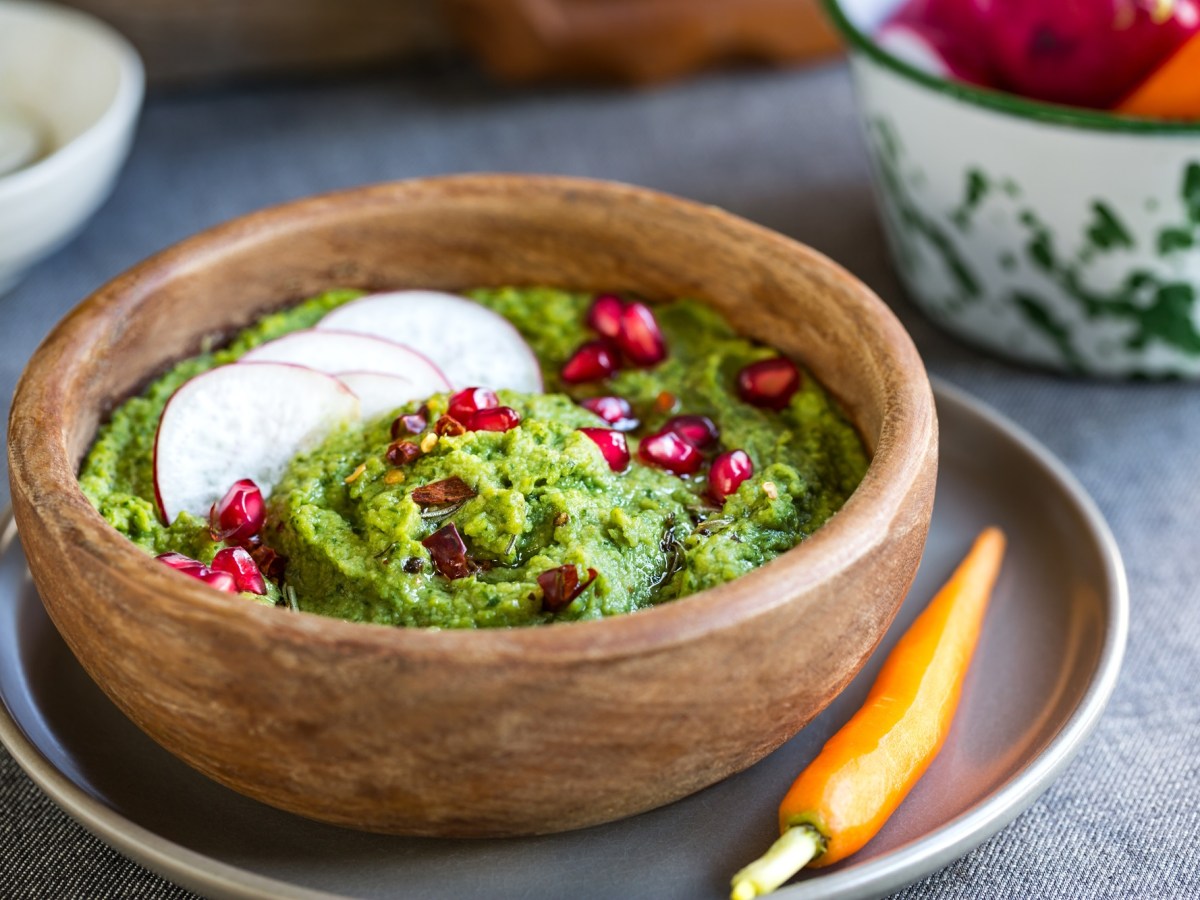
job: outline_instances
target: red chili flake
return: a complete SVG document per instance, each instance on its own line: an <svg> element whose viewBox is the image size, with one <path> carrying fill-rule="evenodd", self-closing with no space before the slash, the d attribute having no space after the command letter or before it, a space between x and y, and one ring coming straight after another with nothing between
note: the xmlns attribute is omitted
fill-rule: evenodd
<svg viewBox="0 0 1200 900"><path fill-rule="evenodd" d="M436 422L434 428L435 433L440 436L458 436L466 433L467 430L463 423L448 415L442 415Z"/></svg>
<svg viewBox="0 0 1200 900"><path fill-rule="evenodd" d="M264 545L253 548L250 552L252 557L262 574L278 583L282 578L286 567L287 559L269 547Z"/></svg>
<svg viewBox="0 0 1200 900"><path fill-rule="evenodd" d="M399 416L393 422L391 428L391 436L393 440L399 439L402 434L420 434L428 425L428 410L423 406L417 413Z"/></svg>
<svg viewBox="0 0 1200 900"><path fill-rule="evenodd" d="M424 506L452 503L466 500L476 496L476 492L457 475L452 477L418 487L411 492L411 496L415 503Z"/></svg>
<svg viewBox="0 0 1200 900"><path fill-rule="evenodd" d="M437 573L451 580L466 577L472 573L475 568L467 554L467 547L456 526L452 523L441 528L423 540L422 544L429 552L433 566Z"/></svg>
<svg viewBox="0 0 1200 900"><path fill-rule="evenodd" d="M658 394L655 400L655 409L662 412L668 412L673 410L678 403L678 398L673 394L664 390Z"/></svg>
<svg viewBox="0 0 1200 900"><path fill-rule="evenodd" d="M386 452L386 459L395 466L403 466L409 464L421 455L420 447L412 441L404 440L391 443Z"/></svg>
<svg viewBox="0 0 1200 900"><path fill-rule="evenodd" d="M567 606L585 590L598 577L595 568L587 568L588 579L580 583L577 566L570 564L551 569L537 576L537 581L543 592L542 609L549 612L559 612Z"/></svg>

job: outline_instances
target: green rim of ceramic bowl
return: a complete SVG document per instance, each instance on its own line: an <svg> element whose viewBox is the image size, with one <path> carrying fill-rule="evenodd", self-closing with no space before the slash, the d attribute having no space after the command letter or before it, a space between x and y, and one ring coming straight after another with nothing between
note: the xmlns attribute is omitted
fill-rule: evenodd
<svg viewBox="0 0 1200 900"><path fill-rule="evenodd" d="M1200 123L1184 123L1122 116L1111 113L1063 106L1031 100L937 77L922 71L885 51L868 35L849 19L838 0L822 0L827 12L853 49L864 54L877 64L908 80L962 102L1021 118L1047 124L1117 133L1180 135L1200 136Z"/></svg>

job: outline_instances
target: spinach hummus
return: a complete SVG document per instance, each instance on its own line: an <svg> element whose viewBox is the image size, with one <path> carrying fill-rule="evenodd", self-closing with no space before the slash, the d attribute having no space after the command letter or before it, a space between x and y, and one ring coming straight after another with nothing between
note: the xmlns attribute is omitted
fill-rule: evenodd
<svg viewBox="0 0 1200 900"><path fill-rule="evenodd" d="M316 447L293 458L269 496L255 560L269 548L266 593L253 599L358 622L442 628L521 626L622 614L678 598L736 578L794 546L835 514L858 485L869 462L860 438L825 391L775 351L739 337L718 314L698 302L682 300L650 307L649 324L663 351L653 358L606 343L594 295L535 287L474 290L466 296L508 320L528 343L541 367L544 393L497 390L491 412L508 421L466 429L449 414L460 385L377 418L338 427ZM280 336L315 326L325 315L362 295L336 290L263 318L224 345L185 360L115 410L83 463L80 479L84 492L109 523L148 552L181 554L208 565L222 547L207 519L186 512L164 525L155 502L153 441L165 404L183 383ZM773 364L790 366L795 378L781 394ZM756 398L754 375L761 374L767 399Z"/></svg>

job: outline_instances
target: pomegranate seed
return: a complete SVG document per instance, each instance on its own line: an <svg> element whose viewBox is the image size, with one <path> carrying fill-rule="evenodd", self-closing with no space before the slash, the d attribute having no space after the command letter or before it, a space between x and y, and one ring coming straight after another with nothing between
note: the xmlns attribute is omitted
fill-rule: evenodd
<svg viewBox="0 0 1200 900"><path fill-rule="evenodd" d="M644 367L652 366L664 360L667 354L665 342L657 322L650 308L644 304L634 302L623 308L621 315L621 328L617 340L622 351L634 364Z"/></svg>
<svg viewBox="0 0 1200 900"><path fill-rule="evenodd" d="M753 462L745 451L739 449L719 454L713 461L709 475L709 495L719 503L723 503L727 497L735 493L740 485L754 474Z"/></svg>
<svg viewBox="0 0 1200 900"><path fill-rule="evenodd" d="M672 431L661 431L643 439L639 447L639 457L646 462L660 467L677 475L689 475L695 473L700 467L703 461L703 456L697 448Z"/></svg>
<svg viewBox="0 0 1200 900"><path fill-rule="evenodd" d="M235 594L239 592L238 586L234 577L226 572L214 571L206 571L205 573L195 576L210 586L222 591Z"/></svg>
<svg viewBox="0 0 1200 900"><path fill-rule="evenodd" d="M776 357L749 364L743 368L737 378L737 390L740 397L746 402L754 406L776 410L781 410L787 407L792 397L801 386L801 375L795 364L790 360L783 357Z"/></svg>
<svg viewBox="0 0 1200 900"><path fill-rule="evenodd" d="M640 423L634 416L632 408L628 401L620 397L612 396L603 396L582 400L581 405L598 416L615 429L621 431L629 431L637 428Z"/></svg>
<svg viewBox="0 0 1200 900"><path fill-rule="evenodd" d="M596 569L588 568L588 580L580 582L577 567L572 564L558 567L544 572L536 578L543 592L542 607L544 611L557 612L563 609L582 593L597 577Z"/></svg>
<svg viewBox="0 0 1200 900"><path fill-rule="evenodd" d="M620 298L612 294L603 294L596 297L587 315L586 323L601 336L615 340L621 332L621 317L625 304Z"/></svg>
<svg viewBox="0 0 1200 900"><path fill-rule="evenodd" d="M257 485L251 479L242 479L235 483L218 503L214 504L210 511L210 534L213 539L231 544L241 544L246 542L260 531L265 520L265 505L263 496Z"/></svg>
<svg viewBox="0 0 1200 900"><path fill-rule="evenodd" d="M628 467L631 457L624 434L617 430L600 428L581 428L577 429L594 442L600 450L612 471L619 472L623 471Z"/></svg>
<svg viewBox="0 0 1200 900"><path fill-rule="evenodd" d="M466 421L466 428L471 431L481 431L506 432L519 425L521 420L519 415L514 409L504 406L482 409L472 414Z"/></svg>
<svg viewBox="0 0 1200 900"><path fill-rule="evenodd" d="M240 547L228 547L218 551L211 564L211 571L225 573L233 577L238 591L263 595L267 593L264 579L255 561L247 551Z"/></svg>
<svg viewBox="0 0 1200 900"><path fill-rule="evenodd" d="M713 421L709 417L698 415L680 415L671 418L664 425L662 430L674 432L694 447L700 450L708 449L716 444L719 438L719 431Z"/></svg>
<svg viewBox="0 0 1200 900"><path fill-rule="evenodd" d="M494 408L499 405L497 395L489 389L477 387L469 387L452 395L449 401L448 415L461 422L467 422L471 415L481 410Z"/></svg>
<svg viewBox="0 0 1200 900"><path fill-rule="evenodd" d="M428 421L427 409L423 408L419 412L407 415L401 415L394 420L391 427L391 436L393 441L398 440L401 434L419 434L427 427Z"/></svg>
<svg viewBox="0 0 1200 900"><path fill-rule="evenodd" d="M169 552L156 556L157 560L172 568L190 575L197 576L201 573L208 571L207 567L198 561L176 552Z"/></svg>
<svg viewBox="0 0 1200 900"><path fill-rule="evenodd" d="M468 558L466 545L456 526L452 523L439 529L422 541L422 545L429 550L434 569L441 575L451 580L465 577L471 574L474 568Z"/></svg>
<svg viewBox="0 0 1200 900"><path fill-rule="evenodd" d="M561 372L562 379L569 383L578 383L602 380L614 374L619 368L618 357L611 344L606 340L595 340L584 343L563 366Z"/></svg>

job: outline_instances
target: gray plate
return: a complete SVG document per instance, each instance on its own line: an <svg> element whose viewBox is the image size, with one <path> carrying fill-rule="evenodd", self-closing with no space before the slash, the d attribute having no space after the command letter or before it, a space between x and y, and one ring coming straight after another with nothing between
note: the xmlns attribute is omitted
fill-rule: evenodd
<svg viewBox="0 0 1200 900"><path fill-rule="evenodd" d="M0 549L0 739L32 778L71 815L110 845L166 877L210 896L384 897L401 895L495 898L727 897L729 875L772 843L777 803L793 778L861 702L883 658L880 652L823 715L785 746L751 769L671 806L609 825L557 836L477 842L396 838L364 834L309 822L241 797L203 778L154 744L114 708L78 666L41 608L11 526L4 526ZM1009 532L1010 548L953 730L941 755L879 836L854 858L805 876L777 894L781 898L867 897L885 894L948 863L1008 823L1046 788L1091 732L1114 685L1126 638L1128 602L1122 563L1111 535L1095 506L1065 469L1030 437L954 389L937 388L942 434L940 486L929 543L913 592L884 643L885 651L950 572L980 528L994 522Z"/></svg>

